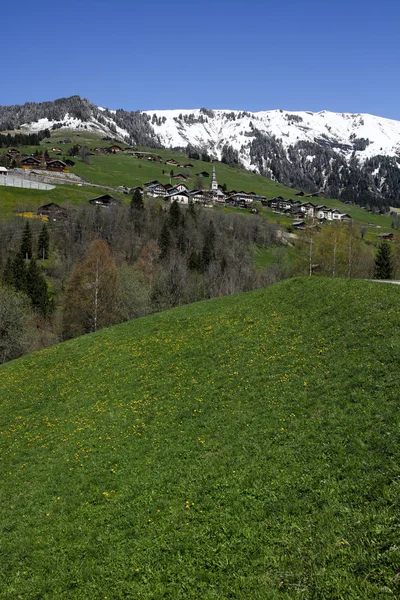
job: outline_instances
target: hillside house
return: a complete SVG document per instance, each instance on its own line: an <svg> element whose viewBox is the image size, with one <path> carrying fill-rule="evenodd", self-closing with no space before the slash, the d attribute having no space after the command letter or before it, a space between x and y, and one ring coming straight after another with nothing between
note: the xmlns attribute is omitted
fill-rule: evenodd
<svg viewBox="0 0 400 600"><path fill-rule="evenodd" d="M66 168L66 163L58 159L53 159L55 160L50 160L46 162L46 168L50 170L57 171L64 171Z"/></svg>
<svg viewBox="0 0 400 600"><path fill-rule="evenodd" d="M167 196L168 192L164 185L158 182L149 186L146 186L146 192L149 196L156 197L163 197Z"/></svg>
<svg viewBox="0 0 400 600"><path fill-rule="evenodd" d="M193 168L193 165L189 163L187 164L182 165L185 167L183 168Z"/></svg>
<svg viewBox="0 0 400 600"><path fill-rule="evenodd" d="M303 214L303 215L307 217L314 218L315 211L316 207L317 206L310 202L305 202L301 204L300 205L299 209Z"/></svg>
<svg viewBox="0 0 400 600"><path fill-rule="evenodd" d="M383 233L377 234L378 239L382 240L391 241L395 241L395 236L393 233L389 232L390 233Z"/></svg>
<svg viewBox="0 0 400 600"><path fill-rule="evenodd" d="M175 192L182 191L188 191L188 187L187 185L183 183L179 183L178 185L172 186L168 189L169 193L171 194ZM166 184L169 185L171 184Z"/></svg>
<svg viewBox="0 0 400 600"><path fill-rule="evenodd" d="M172 176L172 179L184 180L183 181L187 180L187 178L183 173L179 173L177 174Z"/></svg>
<svg viewBox="0 0 400 600"><path fill-rule="evenodd" d="M167 165L178 166L179 164L176 160L172 159L170 159L166 161L166 163Z"/></svg>
<svg viewBox="0 0 400 600"><path fill-rule="evenodd" d="M65 220L68 216L67 210L63 208L59 205L55 203L51 202L42 206L38 208L37 213L40 216L44 216L48 217L48 220L54 222Z"/></svg>
<svg viewBox="0 0 400 600"><path fill-rule="evenodd" d="M294 221L292 225L294 230L304 230L306 229L306 225L305 221Z"/></svg>
<svg viewBox="0 0 400 600"><path fill-rule="evenodd" d="M346 213L342 213L336 209L332 211L332 220L348 221L351 220L351 216Z"/></svg>
<svg viewBox="0 0 400 600"><path fill-rule="evenodd" d="M204 177L208 177L211 175L208 172L204 171L200 172L195 175L199 176Z"/></svg>
<svg viewBox="0 0 400 600"><path fill-rule="evenodd" d="M176 201L175 200L181 204L189 204L189 202L191 198L188 192L184 191L175 191L177 192L169 193L166 197L165 195L165 200L174 201Z"/></svg>
<svg viewBox="0 0 400 600"><path fill-rule="evenodd" d="M332 220L332 209L327 207L323 205L316 207L316 217L320 220Z"/></svg>
<svg viewBox="0 0 400 600"><path fill-rule="evenodd" d="M21 166L24 168L37 168L41 166L41 161L32 156L28 156L21 159Z"/></svg>
<svg viewBox="0 0 400 600"><path fill-rule="evenodd" d="M207 193L205 191L201 190L191 190L190 193L191 199L194 203L201 204L206 204L209 202L209 198Z"/></svg>
<svg viewBox="0 0 400 600"><path fill-rule="evenodd" d="M142 187L140 186L136 186L136 187L129 189L129 194L132 195L137 191L139 191L143 196L144 191Z"/></svg>
<svg viewBox="0 0 400 600"><path fill-rule="evenodd" d="M62 149L58 147L53 147L52 150L54 152L62 152Z"/></svg>
<svg viewBox="0 0 400 600"><path fill-rule="evenodd" d="M121 147L118 145L113 145L108 148L110 152L114 153L122 151L122 147Z"/></svg>
<svg viewBox="0 0 400 600"><path fill-rule="evenodd" d="M75 166L75 162L74 161L70 159L66 159L65 162L66 165L70 167L71 167Z"/></svg>
<svg viewBox="0 0 400 600"><path fill-rule="evenodd" d="M88 201L91 205L103 207L108 208L112 206L117 206L119 203L119 201L108 194L105 194L98 197L91 199Z"/></svg>

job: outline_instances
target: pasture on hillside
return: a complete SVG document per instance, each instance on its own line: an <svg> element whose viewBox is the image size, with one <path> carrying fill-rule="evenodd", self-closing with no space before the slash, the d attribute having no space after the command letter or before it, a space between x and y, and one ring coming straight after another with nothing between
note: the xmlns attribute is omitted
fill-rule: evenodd
<svg viewBox="0 0 400 600"><path fill-rule="evenodd" d="M393 598L400 596L399 537L400 448L399 434L400 288L361 281L298 277L261 290L181 307L87 335L0 366L0 473L1 479L0 598L41 599L216 599L258 600L285 598L344 600Z"/></svg>

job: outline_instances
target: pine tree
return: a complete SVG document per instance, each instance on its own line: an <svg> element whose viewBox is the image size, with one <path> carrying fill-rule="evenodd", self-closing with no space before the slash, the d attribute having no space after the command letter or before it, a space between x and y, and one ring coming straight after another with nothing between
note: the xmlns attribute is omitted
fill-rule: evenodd
<svg viewBox="0 0 400 600"><path fill-rule="evenodd" d="M44 222L39 238L38 242L37 257L39 259L48 259L49 253L49 234L47 225Z"/></svg>
<svg viewBox="0 0 400 600"><path fill-rule="evenodd" d="M178 228L181 222L181 210L177 200L174 200L171 205L170 207L169 214L169 223L171 227L171 228L176 229Z"/></svg>
<svg viewBox="0 0 400 600"><path fill-rule="evenodd" d="M145 213L145 209L142 194L138 188L133 195L131 200L130 207L130 218L133 223L136 230L139 234L142 230L144 225Z"/></svg>
<svg viewBox="0 0 400 600"><path fill-rule="evenodd" d="M14 284L14 278L13 265L11 257L8 257L3 273L2 280L3 284L7 286L13 286Z"/></svg>
<svg viewBox="0 0 400 600"><path fill-rule="evenodd" d="M392 279L393 275L393 266L392 249L387 241L383 241L378 247L375 258L375 266L374 275L376 279L388 280Z"/></svg>
<svg viewBox="0 0 400 600"><path fill-rule="evenodd" d="M26 274L26 292L31 301L32 307L36 312L40 313L43 317L47 317L53 311L54 307L51 297L50 298L48 287L45 279L41 271L34 258L32 258L29 264Z"/></svg>
<svg viewBox="0 0 400 600"><path fill-rule="evenodd" d="M164 259L168 255L171 245L171 235L167 224L165 222L162 228L159 240L159 246L161 251L160 254L160 259Z"/></svg>
<svg viewBox="0 0 400 600"><path fill-rule="evenodd" d="M24 258L21 252L17 253L17 254L12 262L12 275L13 285L17 290L25 292L26 290L26 267Z"/></svg>
<svg viewBox="0 0 400 600"><path fill-rule="evenodd" d="M214 225L211 220L207 229L205 235L204 243L202 253L202 259L204 267L207 268L210 262L214 259L215 255L215 229Z"/></svg>
<svg viewBox="0 0 400 600"><path fill-rule="evenodd" d="M30 221L26 221L25 227L23 233L21 244L20 253L24 259L32 259L32 235L29 222Z"/></svg>
<svg viewBox="0 0 400 600"><path fill-rule="evenodd" d="M141 192L138 188L134 193L131 200L130 206L131 212L135 210L139 211L143 211L144 209L143 197Z"/></svg>

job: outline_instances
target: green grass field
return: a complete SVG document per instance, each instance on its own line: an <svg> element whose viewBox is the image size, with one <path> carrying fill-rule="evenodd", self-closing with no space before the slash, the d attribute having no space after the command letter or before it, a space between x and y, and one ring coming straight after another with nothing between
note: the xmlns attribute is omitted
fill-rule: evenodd
<svg viewBox="0 0 400 600"><path fill-rule="evenodd" d="M400 473L399 416L398 412L400 344L400 288L392 285L320 278L297 278L258 291L195 304L134 321L67 342L0 367L0 457L1 473L0 599L216 599L259 600L285 598L340 600L399 598Z"/></svg>

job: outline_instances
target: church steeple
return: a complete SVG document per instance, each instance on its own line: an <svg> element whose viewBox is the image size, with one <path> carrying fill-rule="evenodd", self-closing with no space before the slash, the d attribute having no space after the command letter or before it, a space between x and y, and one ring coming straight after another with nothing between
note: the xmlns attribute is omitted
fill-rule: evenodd
<svg viewBox="0 0 400 600"><path fill-rule="evenodd" d="M213 166L212 178L210 184L210 191L212 191L214 193L218 192L218 185L217 181L216 176L215 166Z"/></svg>

